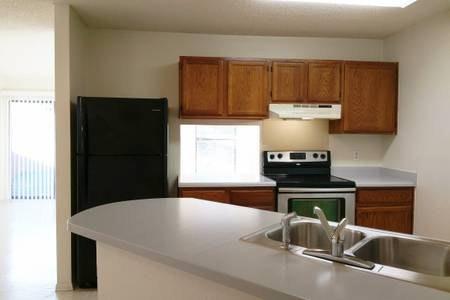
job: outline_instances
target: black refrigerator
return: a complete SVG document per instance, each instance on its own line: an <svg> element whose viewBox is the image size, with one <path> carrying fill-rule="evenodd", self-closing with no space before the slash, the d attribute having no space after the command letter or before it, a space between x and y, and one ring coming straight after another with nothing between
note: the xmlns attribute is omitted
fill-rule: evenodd
<svg viewBox="0 0 450 300"><path fill-rule="evenodd" d="M75 190L73 194L72 214L100 205L114 202L148 198L167 197L167 129L168 107L167 98L155 99L139 99L79 97L76 109L76 154L74 160L75 166ZM96 255L95 242L86 238L73 235L73 264L75 285L81 288L87 288L96 287L97 282L96 273Z"/></svg>

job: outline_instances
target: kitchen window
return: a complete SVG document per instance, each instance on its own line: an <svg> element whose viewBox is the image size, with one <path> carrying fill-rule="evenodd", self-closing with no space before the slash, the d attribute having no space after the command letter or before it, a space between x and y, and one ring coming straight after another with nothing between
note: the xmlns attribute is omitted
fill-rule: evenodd
<svg viewBox="0 0 450 300"><path fill-rule="evenodd" d="M260 166L260 129L259 125L181 125L180 132L180 173L183 178L196 177L208 179L212 177L219 178L258 175Z"/></svg>

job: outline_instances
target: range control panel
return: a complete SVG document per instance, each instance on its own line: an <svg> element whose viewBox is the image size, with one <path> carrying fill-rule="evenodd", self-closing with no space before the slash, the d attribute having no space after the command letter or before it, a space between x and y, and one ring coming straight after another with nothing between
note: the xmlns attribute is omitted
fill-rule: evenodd
<svg viewBox="0 0 450 300"><path fill-rule="evenodd" d="M329 158L327 151L267 151L266 154L268 162L287 163L292 162L327 162Z"/></svg>

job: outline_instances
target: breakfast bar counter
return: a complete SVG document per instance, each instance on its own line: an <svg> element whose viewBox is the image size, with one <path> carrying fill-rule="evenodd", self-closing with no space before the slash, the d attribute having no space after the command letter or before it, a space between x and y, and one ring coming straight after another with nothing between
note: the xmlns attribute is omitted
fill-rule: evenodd
<svg viewBox="0 0 450 300"><path fill-rule="evenodd" d="M69 220L68 227L71 232L97 241L98 289L99 300L132 299L332 299L449 299L450 293L381 276L352 267L319 259L294 255L287 251L269 248L243 241L239 238L280 222L282 214L278 213L190 198L163 198L120 202L96 207L77 214Z"/></svg>

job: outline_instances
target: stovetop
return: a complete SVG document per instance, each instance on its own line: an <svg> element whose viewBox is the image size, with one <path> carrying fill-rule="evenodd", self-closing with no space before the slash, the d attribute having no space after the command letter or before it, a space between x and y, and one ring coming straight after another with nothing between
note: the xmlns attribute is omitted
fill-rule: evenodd
<svg viewBox="0 0 450 300"><path fill-rule="evenodd" d="M276 181L277 187L322 188L353 188L356 186L355 182L330 175L331 157L330 151L322 150L313 151L264 151L263 154L264 161L263 165L264 175Z"/></svg>
<svg viewBox="0 0 450 300"><path fill-rule="evenodd" d="M330 175L264 175L270 178L277 182L277 187L288 187L311 188L353 188L356 186L355 182L338 177Z"/></svg>

